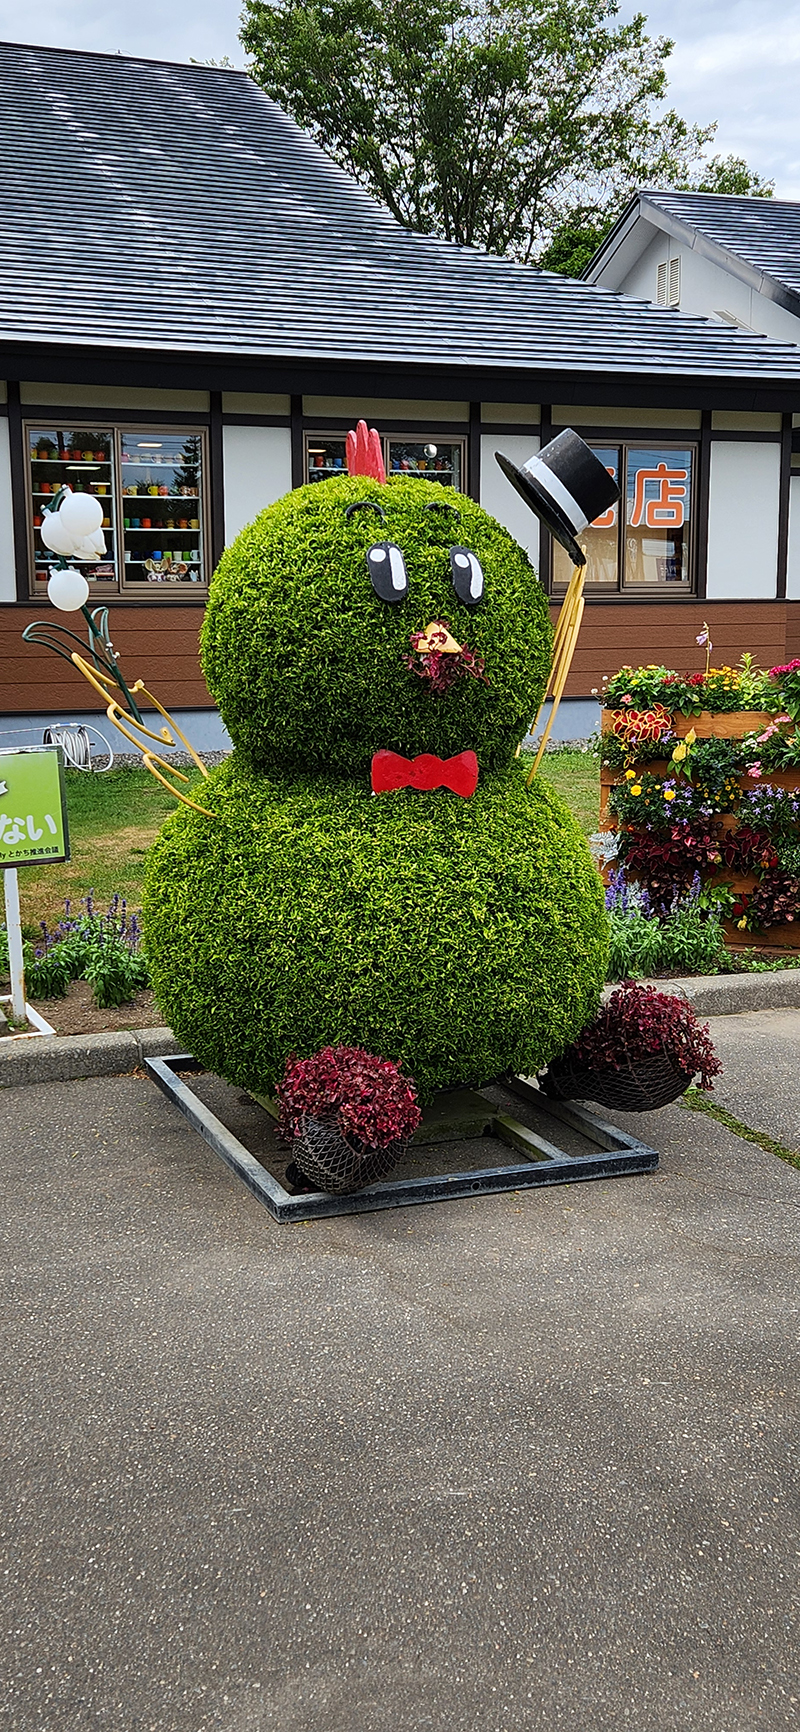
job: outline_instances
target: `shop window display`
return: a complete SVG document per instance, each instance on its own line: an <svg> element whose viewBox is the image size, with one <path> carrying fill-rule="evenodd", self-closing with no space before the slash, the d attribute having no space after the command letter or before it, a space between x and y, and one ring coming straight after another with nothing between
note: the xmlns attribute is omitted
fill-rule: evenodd
<svg viewBox="0 0 800 1732"><path fill-rule="evenodd" d="M640 593L656 590L688 592L692 586L692 502L694 447L627 445L591 447L620 484L625 505L624 522L617 504L587 528L580 538L587 551L586 586L589 593ZM557 592L565 589L571 575L571 562L562 548L552 545L552 588Z"/></svg>
<svg viewBox="0 0 800 1732"><path fill-rule="evenodd" d="M63 486L93 494L102 506L106 557L80 568L98 595L124 593L152 596L166 588L197 589L206 587L205 544L205 435L201 430L126 429L83 426L66 430L29 425L25 434L28 459L28 504L32 554L32 594L45 595L49 568L41 530L45 511Z"/></svg>

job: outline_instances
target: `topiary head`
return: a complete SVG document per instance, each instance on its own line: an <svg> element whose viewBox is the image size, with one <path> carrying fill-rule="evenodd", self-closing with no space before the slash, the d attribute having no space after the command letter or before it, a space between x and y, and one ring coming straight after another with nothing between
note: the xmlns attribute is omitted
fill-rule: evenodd
<svg viewBox="0 0 800 1732"><path fill-rule="evenodd" d="M382 483L364 476L341 477L296 489L260 514L226 550L213 581L202 637L203 671L234 742L258 765L364 775L375 752L386 748L410 756L475 751L482 770L508 761L543 696L553 639L547 603L526 554L507 531L473 501L440 485L400 475ZM440 661L431 627L445 627L449 637Z"/></svg>

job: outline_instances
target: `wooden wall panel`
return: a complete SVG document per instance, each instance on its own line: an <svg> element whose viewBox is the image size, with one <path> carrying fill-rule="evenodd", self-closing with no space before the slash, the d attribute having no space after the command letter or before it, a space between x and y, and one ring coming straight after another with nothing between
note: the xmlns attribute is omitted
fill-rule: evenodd
<svg viewBox="0 0 800 1732"><path fill-rule="evenodd" d="M742 653L749 650L761 666L768 667L800 654L800 603L713 602L708 600L682 604L622 602L587 605L565 696L587 696L623 664L639 665L653 662L680 670L702 670L706 653L695 640L708 620L713 647L712 665L735 665Z"/></svg>
<svg viewBox="0 0 800 1732"><path fill-rule="evenodd" d="M128 683L140 677L167 709L204 708L213 706L199 667L198 642L203 613L199 607L130 607L120 604L111 607L110 620L112 638ZM105 706L79 674L47 649L23 643L20 633L34 619L59 619L80 634L80 615L77 625L65 615L57 616L48 605L0 608L0 714L44 713L56 716L76 711L101 711Z"/></svg>

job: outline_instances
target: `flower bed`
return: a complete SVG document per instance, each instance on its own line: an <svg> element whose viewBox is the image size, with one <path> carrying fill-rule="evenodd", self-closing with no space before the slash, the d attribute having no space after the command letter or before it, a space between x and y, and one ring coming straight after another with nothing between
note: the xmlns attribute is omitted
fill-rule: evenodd
<svg viewBox="0 0 800 1732"><path fill-rule="evenodd" d="M624 668L606 685L601 754L601 828L617 832L616 868L644 890L654 914L663 919L698 878L708 903L724 916L727 943L740 948L756 935L772 949L797 951L800 947L800 660L762 672L744 655L740 669L707 669L700 675L677 675L662 667Z"/></svg>

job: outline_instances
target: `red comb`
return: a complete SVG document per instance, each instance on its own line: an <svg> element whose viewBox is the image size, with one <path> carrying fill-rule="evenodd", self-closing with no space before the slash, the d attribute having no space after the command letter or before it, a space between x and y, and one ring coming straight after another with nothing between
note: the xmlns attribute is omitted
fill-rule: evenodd
<svg viewBox="0 0 800 1732"><path fill-rule="evenodd" d="M359 420L357 430L348 432L346 441L347 467L350 476L367 476L381 483L386 483L386 475L382 452L381 440L377 430L367 428L365 421Z"/></svg>

